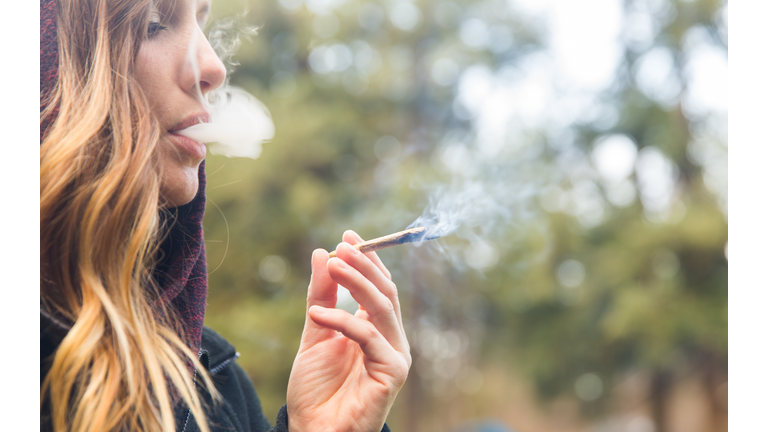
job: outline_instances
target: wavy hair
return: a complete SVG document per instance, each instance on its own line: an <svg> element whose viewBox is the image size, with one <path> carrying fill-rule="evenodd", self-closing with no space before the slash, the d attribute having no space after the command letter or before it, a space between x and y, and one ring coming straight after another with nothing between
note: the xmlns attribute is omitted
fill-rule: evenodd
<svg viewBox="0 0 768 432"><path fill-rule="evenodd" d="M146 38L151 0L69 0L56 2L59 55L59 76L41 114L41 125L48 125L40 147L40 182L41 307L73 324L54 355L50 369L41 386L41 407L50 405L53 430L87 432L122 430L162 431L175 429L173 405L181 400L188 406L203 431L209 431L202 402L191 371L192 366L216 402L219 396L203 366L179 335L178 322L159 296L159 288L150 274L164 229L160 216L160 198L157 159L160 127L132 73L139 47Z"/></svg>

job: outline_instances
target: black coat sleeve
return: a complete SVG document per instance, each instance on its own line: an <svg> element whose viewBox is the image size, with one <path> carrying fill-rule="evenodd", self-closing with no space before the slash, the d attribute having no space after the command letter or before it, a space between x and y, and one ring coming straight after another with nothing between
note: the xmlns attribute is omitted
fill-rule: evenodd
<svg viewBox="0 0 768 432"><path fill-rule="evenodd" d="M286 404L279 411L273 428L263 412L261 404L250 378L237 363L236 359L238 355L233 347L226 340L209 328L204 328L203 335L204 354L201 358L201 362L211 373L211 378L222 399L220 403L214 404L204 388L200 387L201 393L204 397L209 425L212 432L234 431L241 432L288 432L289 422ZM192 418L184 418L179 424L186 424L186 429L183 425L177 429L184 432L197 432L199 429ZM381 432L390 432L389 427L385 424Z"/></svg>
<svg viewBox="0 0 768 432"><path fill-rule="evenodd" d="M269 422L264 414L256 392L249 377L236 362L232 362L220 372L212 377L217 389L220 393L223 400L221 404L215 405L213 410L208 411L211 432L228 431L275 432L288 432L288 420L287 405L283 405L278 412L275 426L271 428ZM191 419L185 432L195 432L199 430L193 419ZM390 432L389 428L385 423L381 432Z"/></svg>

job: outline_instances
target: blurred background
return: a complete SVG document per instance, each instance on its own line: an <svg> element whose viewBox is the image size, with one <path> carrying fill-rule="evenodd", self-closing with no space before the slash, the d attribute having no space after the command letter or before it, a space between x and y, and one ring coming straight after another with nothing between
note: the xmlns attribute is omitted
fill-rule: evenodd
<svg viewBox="0 0 768 432"><path fill-rule="evenodd" d="M206 323L234 343L272 421L285 401L287 382L303 325L311 252L318 246L332 251L347 228L369 239L403 229L419 217L437 211L464 215L460 228L449 237L420 246L406 245L379 252L397 284L415 364L387 420L394 431L516 432L577 431L671 432L727 430L727 293L728 260L727 131L728 7L721 0L269 0L214 0L211 33L222 41L232 84L244 88L269 107L277 132L257 160L207 156L208 202L205 224L210 286ZM339 307L353 311L357 306L345 290L339 289Z"/></svg>

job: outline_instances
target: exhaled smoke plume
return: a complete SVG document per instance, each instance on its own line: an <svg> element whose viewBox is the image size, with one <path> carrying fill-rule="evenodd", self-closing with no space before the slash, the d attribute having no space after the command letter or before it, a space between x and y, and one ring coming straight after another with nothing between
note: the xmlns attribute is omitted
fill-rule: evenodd
<svg viewBox="0 0 768 432"><path fill-rule="evenodd" d="M241 43L240 36L248 38L256 33L256 27L241 25L240 20L244 14L234 18L222 20L214 24L209 34L209 40L214 50L225 65L228 74L224 84L203 97L198 86L198 95L211 115L210 122L198 124L177 132L179 134L200 142L207 143L209 151L213 154L219 154L229 157L242 157L257 158L261 152L261 144L274 137L274 124L267 108L257 99L244 90L229 84L229 77L239 63L234 59L234 54ZM188 59L195 73L196 82L200 83L200 70L197 61L197 40L194 36L190 41L188 52Z"/></svg>
<svg viewBox="0 0 768 432"><path fill-rule="evenodd" d="M208 148L212 154L219 154L229 157L242 157L257 158L261 152L261 144L274 136L274 125L267 109L262 103L243 89L227 85L215 91L208 95L209 107L211 114L211 122L197 124L176 133L201 142L209 143Z"/></svg>

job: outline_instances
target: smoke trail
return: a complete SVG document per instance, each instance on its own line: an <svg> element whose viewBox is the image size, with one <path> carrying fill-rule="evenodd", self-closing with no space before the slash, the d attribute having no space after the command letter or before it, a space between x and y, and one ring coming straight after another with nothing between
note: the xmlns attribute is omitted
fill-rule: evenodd
<svg viewBox="0 0 768 432"><path fill-rule="evenodd" d="M436 171L448 177L448 181L414 182L412 187L423 192L427 198L427 204L423 212L408 228L424 226L431 227L426 235L452 236L436 243L440 252L458 267L469 266L479 270L492 267L498 262L505 249L514 248L515 241L531 234L530 230L535 229L537 219L541 214L535 202L546 180L541 175L543 169L540 165L540 147L535 145L518 147L505 152L486 154L479 148L480 142L457 142L450 134L434 154L432 164Z"/></svg>
<svg viewBox="0 0 768 432"><path fill-rule="evenodd" d="M197 39L194 34L189 43L187 56L196 78L198 96L211 115L211 122L198 124L177 132L180 135L208 144L209 151L213 154L219 154L229 157L246 157L255 159L261 154L261 144L274 137L274 124L267 108L257 99L244 90L229 84L229 77L239 63L234 56L241 43L241 36L247 38L257 34L257 27L242 25L240 21L245 16L246 11L234 18L223 19L214 24L208 36L209 42L227 69L227 76L223 85L203 96L199 86L200 78L200 69L197 63Z"/></svg>

